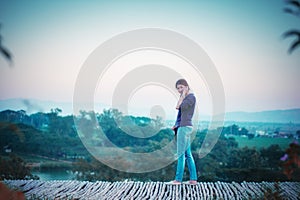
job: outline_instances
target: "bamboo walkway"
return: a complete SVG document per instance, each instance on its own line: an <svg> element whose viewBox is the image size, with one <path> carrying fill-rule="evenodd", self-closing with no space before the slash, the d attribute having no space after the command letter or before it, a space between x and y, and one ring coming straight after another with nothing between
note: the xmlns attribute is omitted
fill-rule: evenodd
<svg viewBox="0 0 300 200"><path fill-rule="evenodd" d="M205 200L216 199L228 200L237 199L263 199L264 193L268 190L273 192L277 191L274 182L262 182L258 183L252 182L245 182L239 183L233 182L229 183L223 182L201 182L194 186L190 185L167 185L162 182L105 182L101 181L97 182L77 181L50 181L28 180L7 180L2 182L12 189L17 189L23 191L27 199L81 199L109 200L126 199L139 199L143 200L148 199L178 200L185 199L201 199ZM279 182L279 192L283 199L300 199L300 182Z"/></svg>

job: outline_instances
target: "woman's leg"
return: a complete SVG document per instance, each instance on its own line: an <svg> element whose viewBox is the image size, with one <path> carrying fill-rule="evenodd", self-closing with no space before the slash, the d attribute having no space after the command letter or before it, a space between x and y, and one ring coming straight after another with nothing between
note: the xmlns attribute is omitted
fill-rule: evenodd
<svg viewBox="0 0 300 200"><path fill-rule="evenodd" d="M177 167L175 180L181 182L182 182L183 175L184 171L185 163L185 152L186 140L184 127L179 127L177 131L177 154L178 158L177 163Z"/></svg>
<svg viewBox="0 0 300 200"><path fill-rule="evenodd" d="M192 179L190 180L197 180L196 169L193 157L192 156L190 145L190 136L192 132L192 127L179 127L177 134L177 153L178 157L177 166L176 176L175 180L180 181L181 183L183 176L185 164L185 159L187 159L190 175Z"/></svg>
<svg viewBox="0 0 300 200"><path fill-rule="evenodd" d="M192 155L190 142L190 138L188 138L188 143L189 145L185 152L185 158L186 158L189 171L190 176L190 180L194 180L197 181L197 176L195 163Z"/></svg>

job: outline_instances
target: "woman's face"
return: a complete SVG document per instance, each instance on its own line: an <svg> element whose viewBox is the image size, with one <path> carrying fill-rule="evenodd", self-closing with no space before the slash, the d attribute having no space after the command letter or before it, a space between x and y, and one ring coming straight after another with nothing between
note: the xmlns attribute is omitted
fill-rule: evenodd
<svg viewBox="0 0 300 200"><path fill-rule="evenodd" d="M188 86L185 86L181 84L178 84L176 88L177 88L177 91L181 94L182 94L184 90L188 90Z"/></svg>

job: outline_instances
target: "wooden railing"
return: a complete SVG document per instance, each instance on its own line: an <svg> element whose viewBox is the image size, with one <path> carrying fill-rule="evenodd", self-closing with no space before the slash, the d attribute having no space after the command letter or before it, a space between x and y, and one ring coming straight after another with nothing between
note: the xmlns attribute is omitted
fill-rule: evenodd
<svg viewBox="0 0 300 200"><path fill-rule="evenodd" d="M7 180L2 182L10 188L23 191L27 199L107 199L111 200L120 199L168 199L172 200L179 199L231 199L264 199L264 196L269 195L279 195L285 199L300 199L300 182L280 182L276 183L272 182L262 182L258 183L252 182L245 182L239 183L233 182L229 183L223 182L200 182L196 185L167 185L162 182L106 182L100 181L96 182L76 181L50 181L28 180Z"/></svg>

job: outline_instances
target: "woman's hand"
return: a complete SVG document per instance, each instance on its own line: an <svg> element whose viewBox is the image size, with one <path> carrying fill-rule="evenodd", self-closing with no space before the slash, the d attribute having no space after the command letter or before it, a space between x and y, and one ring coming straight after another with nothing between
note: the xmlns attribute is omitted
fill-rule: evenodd
<svg viewBox="0 0 300 200"><path fill-rule="evenodd" d="M186 97L189 92L189 89L187 85L186 87L184 87L181 97L182 95L183 99Z"/></svg>
<svg viewBox="0 0 300 200"><path fill-rule="evenodd" d="M176 109L180 109L179 108L182 102L189 92L188 86L187 86L183 88L183 91L179 99L177 104Z"/></svg>

